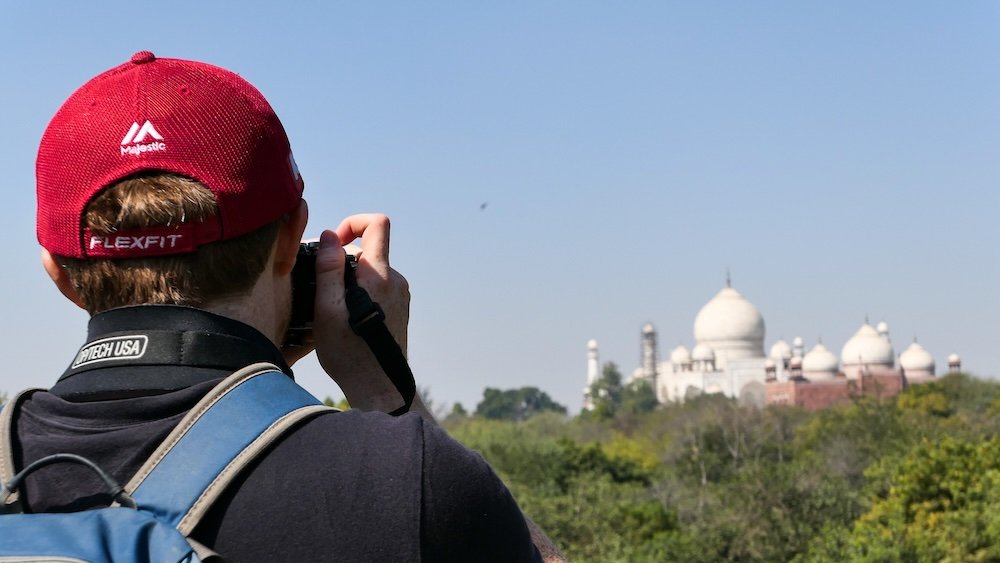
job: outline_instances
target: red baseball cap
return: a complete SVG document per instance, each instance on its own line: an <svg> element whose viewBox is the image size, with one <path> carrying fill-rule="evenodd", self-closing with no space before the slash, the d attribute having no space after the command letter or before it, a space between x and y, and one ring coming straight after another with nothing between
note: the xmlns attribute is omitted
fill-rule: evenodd
<svg viewBox="0 0 1000 563"><path fill-rule="evenodd" d="M263 227L295 209L301 199L303 186L285 131L272 108L256 88L235 73L201 62L158 58L146 50L135 54L130 61L94 77L70 96L54 116L42 137L36 164L37 192L37 234L40 244L55 255L79 258L121 258L186 253L206 243L237 237ZM126 177L147 171L161 171L191 178L207 186L217 198L218 214L206 222L93 235L82 227L85 207L100 191Z"/></svg>

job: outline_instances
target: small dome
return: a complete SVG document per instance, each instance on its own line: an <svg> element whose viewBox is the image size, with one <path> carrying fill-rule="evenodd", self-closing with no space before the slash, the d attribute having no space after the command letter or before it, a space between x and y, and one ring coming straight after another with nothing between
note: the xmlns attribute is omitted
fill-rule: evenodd
<svg viewBox="0 0 1000 563"><path fill-rule="evenodd" d="M776 367L776 363L774 359L768 358L767 360L766 358L764 365L765 369L770 370L775 369Z"/></svg>
<svg viewBox="0 0 1000 563"><path fill-rule="evenodd" d="M793 347L795 347L800 348L804 346L804 342L802 338L803 337L798 336L793 339Z"/></svg>
<svg viewBox="0 0 1000 563"><path fill-rule="evenodd" d="M587 345L588 349L592 350L596 350L598 347L598 342L594 339L590 339L587 343Z"/></svg>
<svg viewBox="0 0 1000 563"><path fill-rule="evenodd" d="M711 344L718 343L725 345L745 343L756 348L762 352L765 333L764 319L756 307L733 288L725 287L700 310L696 317L694 327L694 336L697 341Z"/></svg>
<svg viewBox="0 0 1000 563"><path fill-rule="evenodd" d="M929 372L933 373L935 369L935 362L931 354L918 343L915 341L899 355L899 365L903 370L911 372Z"/></svg>
<svg viewBox="0 0 1000 563"><path fill-rule="evenodd" d="M655 332L655 329L652 323L646 323L642 328L642 333L645 334L650 334Z"/></svg>
<svg viewBox="0 0 1000 563"><path fill-rule="evenodd" d="M888 324L884 321L880 321L876 326L876 330L878 334L883 336L887 336L889 332L889 328Z"/></svg>
<svg viewBox="0 0 1000 563"><path fill-rule="evenodd" d="M838 368L838 361L836 355L826 348L822 343L818 343L812 350L806 354L802 361L802 370L808 372L836 372Z"/></svg>
<svg viewBox="0 0 1000 563"><path fill-rule="evenodd" d="M792 358L792 349L784 339L778 341L770 348L769 358L776 360L786 360Z"/></svg>
<svg viewBox="0 0 1000 563"><path fill-rule="evenodd" d="M892 366L894 362L894 355L892 347L888 340L882 336L869 323L864 323L855 334L844 346L841 355L841 362L845 365L870 364Z"/></svg>
<svg viewBox="0 0 1000 563"><path fill-rule="evenodd" d="M714 361L715 357L715 354L711 347L704 344L698 344L693 348L691 355L692 360L697 361Z"/></svg>
<svg viewBox="0 0 1000 563"><path fill-rule="evenodd" d="M955 353L953 353L948 356L948 361L950 365L953 364L957 364L961 363L961 360L959 355Z"/></svg>
<svg viewBox="0 0 1000 563"><path fill-rule="evenodd" d="M789 366L793 369L801 369L803 361L803 357L796 356L791 358Z"/></svg>
<svg viewBox="0 0 1000 563"><path fill-rule="evenodd" d="M688 349L684 345L679 345L671 352L670 359L671 363L678 365L689 364L692 360L692 356Z"/></svg>

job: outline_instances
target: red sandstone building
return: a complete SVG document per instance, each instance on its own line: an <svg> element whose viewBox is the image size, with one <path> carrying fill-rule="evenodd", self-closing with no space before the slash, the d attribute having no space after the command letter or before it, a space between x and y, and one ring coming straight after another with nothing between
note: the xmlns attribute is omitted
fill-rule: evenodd
<svg viewBox="0 0 1000 563"><path fill-rule="evenodd" d="M837 371L837 359L820 344L804 358L791 358L788 367L788 379L778 381L774 361L767 364L766 401L767 405L794 405L810 410L823 409L859 396L894 397L909 385L927 383L935 379L933 358L916 341L899 356L899 369L894 368L891 353L884 331L874 330L866 323L846 345L843 356L844 372ZM949 356L949 371L956 372L960 370L961 364L957 355ZM858 357L857 362L848 361L852 357ZM870 364L864 358L872 359Z"/></svg>
<svg viewBox="0 0 1000 563"><path fill-rule="evenodd" d="M770 381L766 386L767 405L794 405L810 410L817 410L848 401L854 397L864 395L883 397L891 397L902 391L909 384L902 372L873 375L863 375L852 381L841 375L831 380L811 382L803 378L793 379L785 381Z"/></svg>

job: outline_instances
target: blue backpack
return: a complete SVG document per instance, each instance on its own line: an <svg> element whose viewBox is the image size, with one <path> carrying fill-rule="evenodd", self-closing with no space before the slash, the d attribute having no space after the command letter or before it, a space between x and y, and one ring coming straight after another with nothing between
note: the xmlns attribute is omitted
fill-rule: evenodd
<svg viewBox="0 0 1000 563"><path fill-rule="evenodd" d="M184 418L123 488L89 460L70 454L59 454L38 460L14 475L10 444L13 418L20 398L32 391L27 391L8 402L0 416L0 477L3 483L0 498L6 513L0 516L0 561L177 562L200 562L219 557L188 537L199 521L239 471L285 431L309 417L331 411L271 364L254 364L230 376L213 389ZM81 463L94 469L108 486L115 502L108 508L72 513L19 513L18 489L25 476L40 467L61 462Z"/></svg>

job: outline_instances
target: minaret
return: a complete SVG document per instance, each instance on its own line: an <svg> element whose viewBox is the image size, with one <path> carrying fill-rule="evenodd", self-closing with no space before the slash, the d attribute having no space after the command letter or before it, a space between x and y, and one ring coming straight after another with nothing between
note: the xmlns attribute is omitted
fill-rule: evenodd
<svg viewBox="0 0 1000 563"><path fill-rule="evenodd" d="M641 342L641 355L642 377L655 387L656 383L657 369L656 338L656 334L655 329L651 323L647 323L642 327Z"/></svg>
<svg viewBox="0 0 1000 563"><path fill-rule="evenodd" d="M793 339L792 352L792 357L804 358L804 341L801 336L797 336Z"/></svg>
<svg viewBox="0 0 1000 563"><path fill-rule="evenodd" d="M591 391L593 384L597 382L600 372L598 344L596 340L592 339L587 342L587 383L584 391L583 410L592 410L594 407L591 395Z"/></svg>
<svg viewBox="0 0 1000 563"><path fill-rule="evenodd" d="M953 353L948 356L949 373L957 373L961 372L961 359L958 354Z"/></svg>
<svg viewBox="0 0 1000 563"><path fill-rule="evenodd" d="M883 337L887 342L891 342L891 339L889 335L889 328L888 324L884 321L880 321L877 326L876 329L879 335Z"/></svg>

